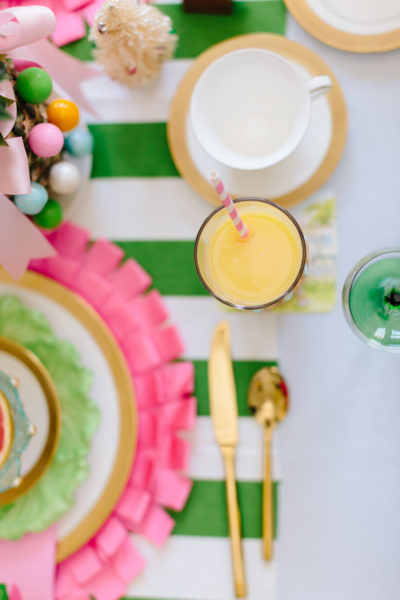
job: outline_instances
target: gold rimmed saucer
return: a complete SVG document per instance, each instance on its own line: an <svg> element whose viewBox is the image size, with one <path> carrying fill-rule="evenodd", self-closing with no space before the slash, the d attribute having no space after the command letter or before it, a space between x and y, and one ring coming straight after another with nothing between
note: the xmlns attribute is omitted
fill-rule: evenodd
<svg viewBox="0 0 400 600"><path fill-rule="evenodd" d="M170 110L167 131L169 147L176 166L182 176L193 189L203 198L217 207L220 202L214 188L198 169L190 152L187 136L187 121L191 96L196 83L201 74L213 61L227 53L244 48L258 48L272 51L296 63L312 76L326 74L332 79L332 88L326 97L331 114L332 124L332 132L327 150L319 165L307 181L285 194L271 197L273 201L285 207L301 202L322 186L335 169L343 152L347 134L347 113L344 98L338 81L326 63L311 50L282 36L270 34L250 34L233 38L214 46L199 56L183 78L173 99Z"/></svg>
<svg viewBox="0 0 400 600"><path fill-rule="evenodd" d="M311 35L322 42L337 49L358 53L378 53L392 50L400 47L400 29L398 28L380 33L362 34L354 32L341 30L328 23L315 13L307 0L284 0L285 5L296 21Z"/></svg>
<svg viewBox="0 0 400 600"><path fill-rule="evenodd" d="M61 412L57 393L52 380L48 372L38 358L31 352L19 344L7 338L0 336L0 352L12 356L27 369L39 385L46 405L48 417L47 432L46 438L41 452L37 459L32 466L26 473L21 475L21 481L17 487L14 487L0 493L0 506L7 505L23 495L36 484L45 473L49 467L58 445L61 431ZM29 445L26 451L29 452Z"/></svg>

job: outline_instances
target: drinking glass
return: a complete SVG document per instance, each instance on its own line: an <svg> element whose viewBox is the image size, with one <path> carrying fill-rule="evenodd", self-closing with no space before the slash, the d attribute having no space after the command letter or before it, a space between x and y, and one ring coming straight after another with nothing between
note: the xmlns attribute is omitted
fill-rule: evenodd
<svg viewBox="0 0 400 600"><path fill-rule="evenodd" d="M306 243L301 228L293 216L287 211L273 202L261 198L245 197L234 201L237 211L249 229L249 239L240 238L223 206L213 211L202 224L195 241L194 258L196 270L201 281L209 293L221 302L233 308L247 310L260 310L274 307L280 303L291 298L303 279L307 269L307 254Z"/></svg>
<svg viewBox="0 0 400 600"><path fill-rule="evenodd" d="M343 288L343 308L346 319L351 329L365 342L371 346L394 352L400 352L400 248L385 248L371 253L360 260L349 273Z"/></svg>

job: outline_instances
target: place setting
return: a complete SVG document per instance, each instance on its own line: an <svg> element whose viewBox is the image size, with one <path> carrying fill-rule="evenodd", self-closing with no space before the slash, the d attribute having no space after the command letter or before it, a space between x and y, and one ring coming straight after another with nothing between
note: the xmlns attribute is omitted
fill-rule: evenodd
<svg viewBox="0 0 400 600"><path fill-rule="evenodd" d="M149 290L152 278L132 259L123 262L124 252L115 244L102 240L90 244L90 233L70 223L50 223L43 237L52 250L47 256L31 255L30 269L17 281L4 269L0 274L0 304L6 348L17 348L22 362L30 360L36 388L42 389L40 402L26 393L26 387L35 385L17 364L3 362L5 370L18 380L27 431L16 459L20 466L8 478L0 495L0 552L3 557L0 573L13 597L11 583L18 586L23 597L29 592L25 581L19 581L15 564L16 552L47 551L42 581L36 580L35 590L48 597L48 574L57 563L53 594L59 600L92 595L98 600L121 597L129 581L139 578L146 565L140 535L158 547L166 543L175 521L165 509L181 512L189 497L193 482L185 476L189 463L195 422L194 369L190 362L175 362L184 352L180 334L168 321L168 312L157 290ZM333 133L331 99L346 115L340 89L330 70L311 60L309 70L296 67L278 55L284 39L258 34L229 41L221 54L217 46L209 51L218 68L219 60L239 60L239 69L254 62L253 85L258 78L257 69L270 69L277 79L269 90L257 89L256 106L271 94L271 113L278 105L271 89L281 86L288 97L297 94L301 110L292 105L291 130L280 136L284 113L276 133L275 150L269 147L245 165L245 153L237 153L236 164L211 155L212 165L224 172L225 183L213 171L211 203L219 196L224 204L202 226L195 244L195 265L201 281L218 300L231 308L255 312L289 301L307 273L308 261L305 238L295 218L277 203L250 196L239 201L243 217L238 228L236 206L224 187L237 177L239 194L246 186L246 173L255 176L277 168L295 154L306 140L313 120L322 134L318 151L299 182L294 178L290 186L306 196L316 189L316 181L309 186L308 176L327 177L329 173L320 167L328 157L332 169L344 144L345 128L341 128L342 140ZM232 589L239 598L254 593L253 569L269 561L272 566L265 571L268 581L273 567L273 541L277 530L277 473L271 445L272 431L287 413L287 389L277 367L263 362L250 383L245 411L258 433L250 446L259 463L264 463L262 501L248 506L261 515L263 544L255 550L259 557L248 573L236 516L239 509L232 452L226 466L227 514L232 540L234 582ZM250 254L267 252L281 244L271 272L262 277L261 263L250 276L264 281L258 290L246 289L246 282L221 280L231 256L221 257L220 272L210 273L211 258L221 227L241 240L245 237ZM2 450L5 468L11 472L15 451L11 441L21 434L22 428L5 395L2 406ZM239 444L236 384L231 371L228 394L233 435L232 448ZM82 132L62 144L71 155L91 157L89 140ZM63 129L74 130L74 105L66 103L55 106L55 119ZM209 375L211 419L225 420L211 387L220 376L218 362L215 376ZM225 328L226 339L224 364L231 370L229 327L222 322L217 328ZM277 192L283 204L298 202L303 196ZM242 246L234 250L243 276L246 270L246 257L241 257ZM29 147L39 156L46 154L41 138ZM60 190L69 191L67 167L60 175ZM271 195L264 187L256 188L247 194ZM226 440L214 421L217 438L224 447ZM168 126L172 153L174 124L171 119ZM201 97L211 86L206 80L198 106L207 105ZM229 555L225 555L225 570L231 570ZM271 243L264 246L261 237L266 233ZM201 122L196 135L200 138L205 127ZM312 55L305 49L304 65ZM209 368L214 364L212 343ZM193 64L194 72L204 58ZM320 115L313 110L319 101ZM224 589L232 587L226 579Z"/></svg>
<svg viewBox="0 0 400 600"><path fill-rule="evenodd" d="M0 2L0 167L0 216L3 224L0 238L0 600L115 600L126 598L157 600L276 599L280 559L280 525L284 522L286 541L291 533L286 499L281 513L288 461L280 468L281 432L299 416L298 390L287 373L279 335L282 323L311 323L316 325L337 307L336 196L326 185L342 158L348 131L345 95L332 67L307 47L285 38L285 6L272 0L210 3L205 0L153 4L140 0L64 1L62 11L54 1L40 6ZM343 320L368 345L397 353L399 346L400 285L398 248L390 247L367 254L349 273L342 289ZM309 32L339 48L360 52L388 50L399 27L393 0L365 9L358 2L286 1L287 8ZM98 117L94 100L85 99L84 84L100 75L113 83L111 97L98 84L99 105L106 114L110 97L115 105L109 122ZM79 210L101 186L110 191L109 205L97 214L101 235L93 224L93 213ZM190 211L181 216L174 202L174 189L205 206L200 223ZM170 272L181 281L157 283L151 271L162 253L177 267ZM139 99L147 102L138 122L115 123L120 101L125 116ZM139 209L149 218L142 232L136 224ZM119 210L121 189L126 196L124 224ZM179 271L189 247L190 265ZM167 171L153 169L158 161L168 165ZM122 157L127 171L114 169ZM148 86L144 96L132 90Z"/></svg>

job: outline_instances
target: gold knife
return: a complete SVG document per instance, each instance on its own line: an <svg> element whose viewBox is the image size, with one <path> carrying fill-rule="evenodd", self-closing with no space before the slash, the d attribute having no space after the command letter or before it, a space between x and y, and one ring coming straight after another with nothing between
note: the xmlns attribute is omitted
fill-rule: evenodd
<svg viewBox="0 0 400 600"><path fill-rule="evenodd" d="M236 391L230 351L231 345L230 327L228 321L222 321L217 326L213 335L208 366L208 378L210 409L215 435L224 460L226 475L226 489L229 527L231 542L234 574L235 592L237 597L246 597L246 592L241 535L240 514L238 505L235 472L235 452L238 441L238 421Z"/></svg>

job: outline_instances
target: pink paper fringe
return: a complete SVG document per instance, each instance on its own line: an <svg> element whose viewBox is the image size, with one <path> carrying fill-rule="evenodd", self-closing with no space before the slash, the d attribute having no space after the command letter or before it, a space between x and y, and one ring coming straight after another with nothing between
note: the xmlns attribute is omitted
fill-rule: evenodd
<svg viewBox="0 0 400 600"><path fill-rule="evenodd" d="M145 561L136 548L128 532L141 534L158 546L163 546L173 528L175 522L165 509L182 510L190 493L192 482L181 474L188 468L190 449L187 441L179 436L179 431L195 427L196 403L194 396L194 366L188 362L171 362L183 353L183 345L177 329L166 322L168 312L157 290L147 291L152 279L134 260L130 259L121 264L123 253L119 247L105 240L99 240L90 246L88 232L70 223L65 223L47 237L58 252L58 256L31 262L30 268L61 283L83 297L96 309L113 333L126 358L134 384L139 416L138 445L128 484L111 516L92 540L57 568L55 600L89 600L91 594L98 600L115 600L123 596L128 584L145 568Z"/></svg>

